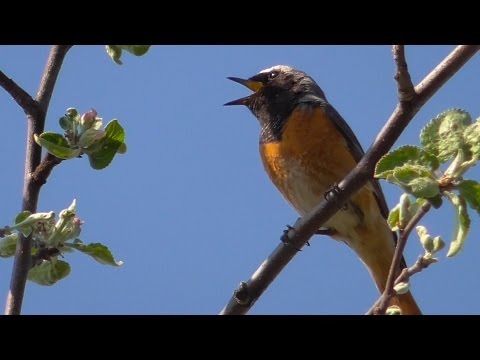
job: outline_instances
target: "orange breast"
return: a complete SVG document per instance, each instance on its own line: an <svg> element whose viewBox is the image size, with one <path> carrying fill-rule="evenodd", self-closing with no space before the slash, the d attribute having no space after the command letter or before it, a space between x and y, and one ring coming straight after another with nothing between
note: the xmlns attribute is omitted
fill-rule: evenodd
<svg viewBox="0 0 480 360"><path fill-rule="evenodd" d="M337 130L321 108L310 108L304 105L293 113L285 126L281 142L260 144L260 152L264 166L270 178L286 199L302 216L322 201L326 190L343 179L356 164L342 135ZM394 250L394 244L392 233L380 211L371 184L367 182L349 201L347 208L337 212L324 226L335 231L334 238L344 241L355 251L367 266L380 290L384 288Z"/></svg>
<svg viewBox="0 0 480 360"><path fill-rule="evenodd" d="M305 105L297 108L292 114L286 124L281 141L276 143L260 144L260 152L264 166L272 181L292 206L302 215L309 211L321 201L326 190L334 184L339 182L355 165L355 161L350 152L346 142L322 109Z"/></svg>

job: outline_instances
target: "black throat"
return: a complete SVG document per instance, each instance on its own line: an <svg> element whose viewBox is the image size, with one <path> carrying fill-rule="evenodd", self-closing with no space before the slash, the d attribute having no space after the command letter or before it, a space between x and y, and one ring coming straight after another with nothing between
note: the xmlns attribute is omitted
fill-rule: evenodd
<svg viewBox="0 0 480 360"><path fill-rule="evenodd" d="M297 104L295 93L289 92L273 93L266 92L263 96L255 97L248 106L252 113L256 116L260 123L261 128L260 137L260 144L276 142L281 142L284 126Z"/></svg>

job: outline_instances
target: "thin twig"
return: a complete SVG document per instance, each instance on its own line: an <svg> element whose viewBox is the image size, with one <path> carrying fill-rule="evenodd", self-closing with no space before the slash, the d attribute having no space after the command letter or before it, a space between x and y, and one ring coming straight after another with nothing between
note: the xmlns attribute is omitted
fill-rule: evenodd
<svg viewBox="0 0 480 360"><path fill-rule="evenodd" d="M41 186L45 184L51 172L56 165L60 164L63 160L49 153L47 154L39 165L36 169L32 175L32 181L38 185L36 186Z"/></svg>
<svg viewBox="0 0 480 360"><path fill-rule="evenodd" d="M394 79L396 80L399 100L400 102L411 101L414 96L416 95L414 86L411 79L408 69L407 63L405 57L404 45L394 45L392 48L394 60L396 64L396 73Z"/></svg>
<svg viewBox="0 0 480 360"><path fill-rule="evenodd" d="M343 204L367 182L372 178L375 165L381 157L390 149L417 112L431 97L437 91L480 49L479 45L463 45L455 48L415 89L417 95L409 101L401 102L396 108L370 148L357 165L338 186L338 190L335 195L316 206L312 211L296 222L293 229L289 229L285 236L289 245L279 244L272 253L260 266L248 281L244 283L243 289L242 293L248 295L247 302L244 297L240 302L234 294L220 314L245 314L286 265L316 232L329 219L338 211L338 204Z"/></svg>
<svg viewBox="0 0 480 360"><path fill-rule="evenodd" d="M7 76L0 70L0 84L13 98L17 103L24 111L29 116L36 114L39 110L39 106L37 102L21 87L17 83Z"/></svg>
<svg viewBox="0 0 480 360"><path fill-rule="evenodd" d="M39 89L37 93L36 99L40 106L44 111L46 113L50 102L60 69L66 54L73 45L53 45L40 83Z"/></svg>
<svg viewBox="0 0 480 360"><path fill-rule="evenodd" d="M399 276L395 281L394 285L396 285L401 282L408 282L411 276L422 271L427 268L433 263L437 260L433 261L428 259L423 256L419 256L419 257L415 263L411 267L403 269Z"/></svg>
<svg viewBox="0 0 480 360"><path fill-rule="evenodd" d="M431 208L431 204L428 202L422 205L417 213L413 216L405 227L401 232L398 240L385 287L385 289L381 296L366 314L384 314L389 305L391 298L396 295L394 290L395 280L399 271L404 249L411 232L418 223Z"/></svg>
<svg viewBox="0 0 480 360"><path fill-rule="evenodd" d="M22 211L28 210L33 213L37 210L38 199L41 187L44 184L37 181L33 175L40 163L41 159L41 147L36 144L33 135L42 133L44 129L46 115L55 84L64 59L71 45L54 45L51 49L36 98L40 110L28 116L28 124L27 139ZM21 310L28 273L31 267L31 237L26 237L20 235L16 250L11 279L9 292L7 298L5 313L8 315L15 314L20 314Z"/></svg>

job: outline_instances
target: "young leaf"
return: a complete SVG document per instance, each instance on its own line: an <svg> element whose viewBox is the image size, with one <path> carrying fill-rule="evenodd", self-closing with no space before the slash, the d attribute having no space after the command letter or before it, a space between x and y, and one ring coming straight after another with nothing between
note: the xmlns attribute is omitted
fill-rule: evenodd
<svg viewBox="0 0 480 360"><path fill-rule="evenodd" d="M467 210L466 204L464 199L451 192L443 192L451 202L457 211L457 222L455 234L455 238L451 242L447 257L451 257L457 255L463 247L464 243L469 231L470 227L470 219Z"/></svg>
<svg viewBox="0 0 480 360"><path fill-rule="evenodd" d="M70 265L66 262L65 262L56 258L52 258L50 261L44 260L41 264L34 267L30 270L28 276L28 280L44 286L50 286L69 275L70 271Z"/></svg>
<svg viewBox="0 0 480 360"><path fill-rule="evenodd" d="M90 255L93 259L102 264L110 265L115 266L120 266L124 263L121 261L115 261L113 256L109 249L104 245L100 243L92 243L85 245L80 239L75 239L74 243L64 243L65 247L68 247L76 249L86 254Z"/></svg>
<svg viewBox="0 0 480 360"><path fill-rule="evenodd" d="M21 223L28 218L31 214L31 212L29 211L21 211L23 212L19 213L15 219L15 225L17 225Z"/></svg>
<svg viewBox="0 0 480 360"><path fill-rule="evenodd" d="M116 45L123 49L136 56L142 56L147 53L151 45Z"/></svg>
<svg viewBox="0 0 480 360"><path fill-rule="evenodd" d="M389 226L393 232L399 230L399 226L398 228L399 222L400 208L400 204L397 204L389 213L387 221Z"/></svg>
<svg viewBox="0 0 480 360"><path fill-rule="evenodd" d="M408 145L406 145L390 152L383 156L376 165L375 173L375 177L380 178L385 178L389 175L393 174L394 169L402 166L406 164L418 165L422 165L430 169L434 170L438 168L439 164L438 160L432 155L426 152L419 147Z"/></svg>
<svg viewBox="0 0 480 360"><path fill-rule="evenodd" d="M61 135L56 133L48 132L43 132L40 136L34 135L35 140L37 144L43 147L50 153L55 156L62 159L69 159L77 157L80 155L81 149L75 149L71 148L66 139Z"/></svg>
<svg viewBox="0 0 480 360"><path fill-rule="evenodd" d="M101 147L96 151L88 154L90 163L92 167L97 170L103 169L109 165L120 147L124 143L125 139L125 132L117 120L111 120L105 128L105 135L101 142L100 141Z"/></svg>
<svg viewBox="0 0 480 360"><path fill-rule="evenodd" d="M435 253L441 250L445 247L445 243L443 239L439 236L436 236L433 240L433 251L431 252Z"/></svg>
<svg viewBox="0 0 480 360"><path fill-rule="evenodd" d="M32 231L32 227L38 223L48 221L54 218L55 214L53 211L46 213L38 213L30 214L26 211L20 213L15 220L16 224L10 228L13 229L17 229L22 232L23 236L29 236ZM26 216L28 214L30 215Z"/></svg>
<svg viewBox="0 0 480 360"><path fill-rule="evenodd" d="M451 109L440 114L432 120L422 129L420 137L422 145L423 145L426 151L436 156L442 164L456 156L458 148L465 148L464 131L472 122L471 116L466 111L458 109Z"/></svg>
<svg viewBox="0 0 480 360"><path fill-rule="evenodd" d="M72 119L68 116L61 116L59 120L60 127L64 130L70 130L72 129L73 123Z"/></svg>
<svg viewBox="0 0 480 360"><path fill-rule="evenodd" d="M440 190L437 182L431 170L423 166L419 165L406 164L404 166L395 168L392 175L387 177L387 180L402 187L406 192L410 193L416 197L425 198L430 198L439 194Z"/></svg>
<svg viewBox="0 0 480 360"><path fill-rule="evenodd" d="M401 195L399 205L400 205L399 218L398 222L399 224L399 228L403 230L407 225L413 215L409 210L410 210L411 204L410 196L409 195L405 193Z"/></svg>
<svg viewBox="0 0 480 360"><path fill-rule="evenodd" d="M480 214L480 184L473 180L466 180L457 185L461 195L465 199L469 206Z"/></svg>
<svg viewBox="0 0 480 360"><path fill-rule="evenodd" d="M82 224L80 220L75 218L76 210L76 199L74 199L71 204L67 209L63 209L59 214L59 218L55 224L54 228L51 233L48 239L46 239L46 245L53 247L57 247L58 245L63 243L78 236L81 231L80 225Z"/></svg>
<svg viewBox="0 0 480 360"><path fill-rule="evenodd" d="M124 143L122 143L119 148L118 147L117 153L121 154L125 154L127 151L127 145Z"/></svg>
<svg viewBox="0 0 480 360"><path fill-rule="evenodd" d="M107 53L112 59L116 63L120 65L123 63L120 59L122 54L122 50L125 50L130 53L137 56L141 56L145 54L149 49L151 45L106 45L106 49Z"/></svg>
<svg viewBox="0 0 480 360"><path fill-rule="evenodd" d="M18 235L17 233L13 233L13 234L0 238L0 257L5 258L7 258L15 255L17 240L18 242Z"/></svg>
<svg viewBox="0 0 480 360"><path fill-rule="evenodd" d="M123 64L120 58L122 54L122 49L119 47L115 45L106 45L106 49L107 53L116 64L121 65Z"/></svg>
<svg viewBox="0 0 480 360"><path fill-rule="evenodd" d="M89 147L96 142L98 142L105 136L105 132L104 131L95 129L93 127L88 129L83 132L79 139L78 144L83 150L83 148L87 148Z"/></svg>
<svg viewBox="0 0 480 360"><path fill-rule="evenodd" d="M465 129L464 135L465 141L467 145L472 153L476 158L480 158L480 118L478 118L475 123L472 124Z"/></svg>
<svg viewBox="0 0 480 360"><path fill-rule="evenodd" d="M433 251L434 247L434 243L433 239L430 235L425 227L421 225L420 225L416 227L417 233L420 239L420 241L423 247L427 253L431 253Z"/></svg>

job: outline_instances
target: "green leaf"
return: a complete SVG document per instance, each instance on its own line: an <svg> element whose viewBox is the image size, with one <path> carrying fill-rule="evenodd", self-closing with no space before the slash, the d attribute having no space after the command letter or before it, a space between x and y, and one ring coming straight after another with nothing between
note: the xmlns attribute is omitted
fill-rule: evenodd
<svg viewBox="0 0 480 360"><path fill-rule="evenodd" d="M426 200L422 198L419 198L414 201L416 202L411 203L408 210L412 217L415 215L424 204L426 201Z"/></svg>
<svg viewBox="0 0 480 360"><path fill-rule="evenodd" d="M464 133L467 128L472 122L471 116L466 111L458 109L451 109L440 114L432 120L423 128L420 136L421 142L426 151L436 156L441 163L443 163L455 157L459 148L461 148L465 151L469 151L465 145Z"/></svg>
<svg viewBox="0 0 480 360"><path fill-rule="evenodd" d="M68 116L62 116L59 120L60 127L64 130L71 130L72 128L73 123L70 117Z"/></svg>
<svg viewBox="0 0 480 360"><path fill-rule="evenodd" d="M125 154L127 151L127 145L124 143L122 143L117 151L117 153L121 154Z"/></svg>
<svg viewBox="0 0 480 360"><path fill-rule="evenodd" d="M123 128L119 123L117 119L113 119L106 125L105 130L106 135L105 133L106 138L113 140L115 140L121 143L125 142L125 132Z"/></svg>
<svg viewBox="0 0 480 360"><path fill-rule="evenodd" d="M387 176L387 181L399 185L407 192L417 197L426 198L430 198L439 194L440 190L437 182L431 170L424 166L408 164L401 167L397 167L393 172L393 175Z"/></svg>
<svg viewBox="0 0 480 360"><path fill-rule="evenodd" d="M466 201L470 207L476 211L480 216L480 183L473 180L466 180L457 185L461 195Z"/></svg>
<svg viewBox="0 0 480 360"><path fill-rule="evenodd" d="M120 59L120 58L122 54L122 49L116 45L106 45L106 49L107 53L116 64L121 65L122 63L122 61Z"/></svg>
<svg viewBox="0 0 480 360"><path fill-rule="evenodd" d="M18 235L17 233L13 233L13 234L0 238L0 257L5 258L7 258L15 255L17 240L18 242Z"/></svg>
<svg viewBox="0 0 480 360"><path fill-rule="evenodd" d="M125 140L125 132L116 119L109 122L105 128L105 136L100 143L101 144L100 148L96 151L88 154L90 163L93 168L98 170L106 167L110 164L118 150Z"/></svg>
<svg viewBox="0 0 480 360"><path fill-rule="evenodd" d="M78 219L75 218L76 210L76 199L74 199L71 204L67 209L63 209L59 214L59 218L55 224L49 237L46 241L46 245L53 247L56 247L65 242L76 237L80 234L81 230L81 226L82 222Z"/></svg>
<svg viewBox="0 0 480 360"><path fill-rule="evenodd" d="M105 132L104 131L95 129L93 127L84 131L80 138L78 142L78 145L82 148L87 148L89 147L96 142L98 142L105 136Z"/></svg>
<svg viewBox="0 0 480 360"><path fill-rule="evenodd" d="M34 267L30 270L28 276L28 280L44 286L50 286L69 275L70 273L70 265L66 262L59 260L56 258L52 258L50 261L44 260L41 264Z"/></svg>
<svg viewBox="0 0 480 360"><path fill-rule="evenodd" d="M476 120L476 122L470 125L465 129L464 133L464 137L465 141L471 152L476 158L480 158L480 118Z"/></svg>
<svg viewBox="0 0 480 360"><path fill-rule="evenodd" d="M429 198L428 200L432 206L436 209L439 209L443 203L442 195L441 194L437 194L439 195Z"/></svg>
<svg viewBox="0 0 480 360"><path fill-rule="evenodd" d="M120 59L122 53L122 49L136 56L141 56L148 52L151 45L106 45L106 50L108 54L112 59L116 63L120 65L123 63Z"/></svg>
<svg viewBox="0 0 480 360"><path fill-rule="evenodd" d="M430 178L426 177L420 177L422 178L413 179L409 184L411 191L413 195L419 198L432 198L438 195L440 191L439 187L436 181Z"/></svg>
<svg viewBox="0 0 480 360"><path fill-rule="evenodd" d="M102 264L110 265L115 266L120 266L124 263L121 261L115 261L113 256L109 249L104 245L100 243L92 243L85 245L80 239L75 239L74 243L64 243L65 247L68 247L76 249L86 254L91 256L93 259Z"/></svg>
<svg viewBox="0 0 480 360"><path fill-rule="evenodd" d="M123 49L136 56L142 56L147 53L151 45L116 45Z"/></svg>
<svg viewBox="0 0 480 360"><path fill-rule="evenodd" d="M398 224L399 224L400 204L397 204L389 213L387 221L389 226L393 232L399 230Z"/></svg>
<svg viewBox="0 0 480 360"><path fill-rule="evenodd" d="M50 220L54 218L55 214L53 211L46 213L38 213L30 214L26 216L28 212L24 211L24 212L20 213L15 220L16 224L10 228L12 229L16 229L22 232L23 236L28 236L31 234L33 226L40 222L45 222Z"/></svg>
<svg viewBox="0 0 480 360"><path fill-rule="evenodd" d="M62 135L55 133L50 132L46 132L38 136L35 133L34 137L37 144L45 148L48 152L57 157L63 159L69 159L77 157L80 155L81 149L75 149L71 148L66 139Z"/></svg>
<svg viewBox="0 0 480 360"><path fill-rule="evenodd" d="M467 209L465 201L462 197L450 192L445 191L444 193L451 202L457 211L457 221L454 240L453 238L448 252L446 257L451 257L457 255L461 251L470 228L470 220Z"/></svg>
<svg viewBox="0 0 480 360"><path fill-rule="evenodd" d="M380 178L385 178L393 173L394 169L402 166L406 164L421 165L433 170L437 169L439 167L439 163L436 158L419 147L408 145L406 145L390 152L383 156L376 165L375 173L375 177Z"/></svg>
<svg viewBox="0 0 480 360"><path fill-rule="evenodd" d="M31 212L29 211L22 211L22 212L18 214L14 221L15 225L17 225L21 223L27 219L31 214Z"/></svg>

